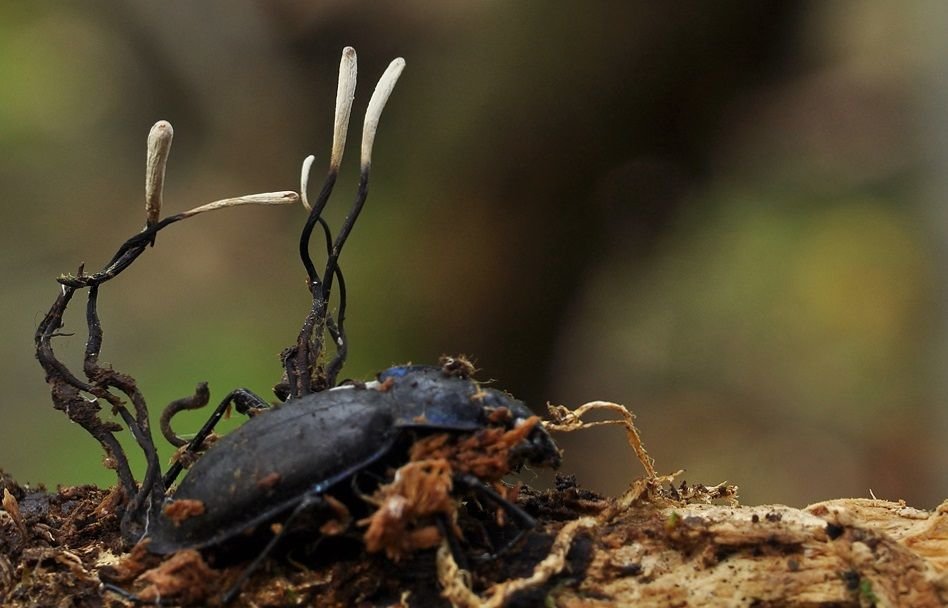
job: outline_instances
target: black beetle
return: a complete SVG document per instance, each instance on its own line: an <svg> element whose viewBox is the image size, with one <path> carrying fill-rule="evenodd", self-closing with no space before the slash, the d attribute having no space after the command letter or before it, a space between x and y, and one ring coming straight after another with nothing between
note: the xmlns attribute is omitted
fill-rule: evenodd
<svg viewBox="0 0 948 608"><path fill-rule="evenodd" d="M335 184L344 149L355 84L355 52L347 46L342 57L330 170L318 197L310 207L306 194L310 159L305 162L300 195L289 192L225 199L159 220L164 163L170 146L171 126L158 122L150 135L145 228L124 243L100 273L60 276L61 292L39 326L35 335L37 358L45 370L54 404L101 442L119 479L122 536L129 545L144 539L151 553L166 554L185 549L214 548L243 538L246 532L269 530L262 524L282 523L230 592L234 592L302 513L328 507L372 511L373 500L359 484L360 476L369 477L377 491L393 469L397 475L411 463L413 449L432 439L453 438L461 445L468 439L503 436L502 461L493 473L477 473L453 462L448 484L453 495L472 494L496 505L521 524L519 535L534 524L532 517L490 487L506 473L526 465L558 467L561 453L545 429L523 404L497 389L483 387L469 377L474 368L464 359L445 359L440 367L410 365L388 368L374 382L335 385L346 356L345 284L337 259L366 199L372 148L379 116L405 63L396 58L382 77L368 105L362 137L361 170L357 196L335 240L321 215ZM301 199L310 211L298 244L313 303L295 344L281 354L285 378L274 389L281 403L273 407L244 388L229 393L190 443L171 432L170 420L178 411L208 404L207 384L200 384L194 396L171 403L161 416L162 433L181 450L176 461L162 477L144 397L132 377L97 363L103 335L96 307L100 286L124 271L155 241L158 232L173 223L205 211L251 202L294 202ZM86 319L88 330L82 381L53 353L52 342L63 322L63 314L75 292L88 288ZM106 402L132 432L148 463L140 485L133 477L127 457L115 435L122 427L98 417L100 399ZM252 419L208 448L205 442L232 402ZM327 264L320 275L309 254L310 238L318 224L326 241ZM453 522L442 511L431 516L455 553L459 551ZM328 305L334 280L339 287L337 311L333 315ZM186 461L195 462L177 489L170 490ZM328 362L323 362L323 346L327 336L336 353ZM337 496L345 496L351 504L341 504Z"/></svg>
<svg viewBox="0 0 948 608"><path fill-rule="evenodd" d="M392 458L400 445L414 435L434 432L471 433L495 424L509 429L524 423L534 414L520 402L495 389L483 388L470 379L449 375L441 368L425 366L399 366L380 373L378 382L344 386L302 397L256 416L216 443L199 459L174 493L173 501L199 501L202 513L179 520L162 515L152 525L146 535L149 550L160 553L218 545L258 525L284 516L350 482L353 475L377 462L393 468L402 463ZM523 443L513 449L508 465L514 471L524 464L545 467L559 466L559 450L541 425L533 428ZM510 411L508 416L491 416L503 407Z"/></svg>

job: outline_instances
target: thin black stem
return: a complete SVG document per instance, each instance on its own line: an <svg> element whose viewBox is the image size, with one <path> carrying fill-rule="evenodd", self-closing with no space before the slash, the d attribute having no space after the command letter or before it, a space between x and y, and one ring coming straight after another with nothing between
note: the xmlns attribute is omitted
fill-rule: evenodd
<svg viewBox="0 0 948 608"><path fill-rule="evenodd" d="M52 378L58 379L71 386L83 391L91 391L91 386L80 380L56 357L52 348L51 339L56 335L56 331L62 327L63 314L76 290L68 287L63 287L60 294L38 327L34 337L37 358L46 372L48 381Z"/></svg>
<svg viewBox="0 0 948 608"><path fill-rule="evenodd" d="M302 230L299 245L299 253L307 274L308 286L313 299L310 311L304 321L295 346L290 348L285 354L283 361L291 398L296 398L312 392L313 370L322 348L326 317L326 308L327 304L320 276L316 270L309 251L312 233L317 223L322 227L328 255L332 254L332 237L328 225L321 216L331 194L338 175L337 169L331 168Z"/></svg>
<svg viewBox="0 0 948 608"><path fill-rule="evenodd" d="M100 352L102 339L102 330L100 321L97 312L98 284L90 286L86 312L86 316L88 331L88 336L86 344L84 360L84 370L87 376L91 380L98 366L98 356Z"/></svg>
<svg viewBox="0 0 948 608"><path fill-rule="evenodd" d="M51 339L62 326L63 314L76 290L69 287L63 287L59 295L39 326L35 334L36 356L46 373L46 380L50 384L54 407L65 412L70 419L80 425L98 441L111 459L122 488L129 500L136 494L137 487L124 451L112 432L122 430L119 425L104 422L98 417L99 405L94 401L87 400L81 393L95 394L95 387L75 377L56 356L52 348Z"/></svg>
<svg viewBox="0 0 948 608"><path fill-rule="evenodd" d="M369 166L364 166L361 171L357 194L353 205L346 217L342 227L337 235L324 272L323 297L327 300L331 290L333 278L342 249L365 203L368 193Z"/></svg>
<svg viewBox="0 0 948 608"><path fill-rule="evenodd" d="M335 321L330 317L327 321L327 327L336 346L336 354L327 367L327 385L336 386L337 377L346 360L348 351L348 344L344 328L346 304L346 286L341 270L337 264L335 271L339 289L339 307Z"/></svg>
<svg viewBox="0 0 948 608"><path fill-rule="evenodd" d="M84 370L90 382L96 389L94 395L104 397L122 418L131 432L146 458L146 472L140 487L127 507L123 522L126 534L133 535L137 532L129 528L133 523L132 519L142 512L142 507L149 498L153 498L156 505L165 488L158 483L160 475L160 465L157 452L151 433L147 405L143 395L132 378L117 371L99 366L98 361L102 338L101 324L97 312L98 285L91 285L89 292L86 315L89 337L87 341L84 363ZM114 387L124 393L134 406L135 412L134 417L119 399L107 391L109 387Z"/></svg>
<svg viewBox="0 0 948 608"><path fill-rule="evenodd" d="M322 347L322 337L325 325L327 304L319 291L314 297L310 311L305 320L296 344L290 351L284 362L291 393L291 398L298 398L312 392L312 371Z"/></svg>
<svg viewBox="0 0 948 608"><path fill-rule="evenodd" d="M301 234L299 246L300 257L306 270L311 290L317 289L320 283L320 279L311 258L309 251L309 246L311 235L316 223L321 219L321 215L327 203L338 176L338 170L331 168L324 182L320 192L310 212Z"/></svg>
<svg viewBox="0 0 948 608"><path fill-rule="evenodd" d="M331 254L333 241L330 228L324 218L321 217L317 220L323 229L324 234L324 238L326 246L327 256Z"/></svg>
<svg viewBox="0 0 948 608"><path fill-rule="evenodd" d="M99 285L114 278L134 262L145 250L153 240L158 232L168 226L187 217L185 214L179 214L165 218L160 222L143 230L126 241L101 271L91 275L65 276L58 279L61 284L68 287L79 288L88 287L94 285Z"/></svg>
<svg viewBox="0 0 948 608"><path fill-rule="evenodd" d="M334 276L338 277L342 285L342 275L338 265L338 260L342 249L364 205L368 192L368 167L364 167L361 175L356 199L345 219L342 227L329 252L322 285L311 282L313 301L310 313L306 317L295 348L284 361L291 392L291 398L298 398L312 391L312 370L322 350L322 335L327 326L327 311ZM345 288L343 283L341 290L340 316L331 331L339 334L333 336L337 346L337 353L330 365L327 375L327 386L332 386L347 356L344 335ZM304 239L308 243L312 228L308 221L309 232L304 228ZM313 264L307 253L303 263ZM342 345L338 340L339 335L343 337ZM301 255L303 251L301 238ZM313 212L318 209L314 205Z"/></svg>

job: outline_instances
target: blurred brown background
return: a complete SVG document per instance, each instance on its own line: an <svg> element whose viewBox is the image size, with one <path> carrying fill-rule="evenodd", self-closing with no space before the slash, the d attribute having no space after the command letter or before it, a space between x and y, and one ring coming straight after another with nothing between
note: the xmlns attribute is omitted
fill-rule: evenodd
<svg viewBox="0 0 948 608"><path fill-rule="evenodd" d="M744 501L801 504L825 498L874 494L930 508L948 495L947 383L948 185L948 10L943 3L834 2L460 2L224 1L172 4L135 0L64 5L0 4L0 224L2 231L0 465L22 482L111 483L97 444L52 407L31 347L33 330L56 295L55 277L84 261L97 269L142 223L144 140L151 123L166 118L176 127L165 196L166 215L221 197L297 187L300 161L317 153L317 183L328 159L338 54L346 44L357 47L361 77L354 114L357 126L374 81L395 55L409 64L382 120L376 148L371 197L343 257L350 295L351 359L343 375L362 379L394 362L433 362L442 353L468 353L496 383L536 407L606 398L632 407L660 471L687 469L688 481L737 483ZM295 336L309 302L295 248L303 210L246 208L204 216L162 232L156 248L101 293L106 360L139 379L156 417L163 405L208 379L215 397L241 385L267 396L280 373L277 355ZM618 493L638 470L617 428L565 438L567 470L595 489ZM328 217L337 226L353 195L358 141L354 137ZM57 350L76 363L85 339L79 305ZM197 428L197 414L176 426Z"/></svg>

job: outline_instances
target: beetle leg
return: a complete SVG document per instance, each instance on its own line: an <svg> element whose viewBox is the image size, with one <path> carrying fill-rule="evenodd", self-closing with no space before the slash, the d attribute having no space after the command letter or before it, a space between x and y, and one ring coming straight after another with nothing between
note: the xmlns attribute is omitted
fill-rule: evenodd
<svg viewBox="0 0 948 608"><path fill-rule="evenodd" d="M513 539L504 544L500 549L481 559L493 559L509 550L513 546L530 530L536 526L536 520L520 507L504 498L494 490L482 482L475 476L468 474L454 475L454 483L464 487L497 505L520 523L520 527Z"/></svg>
<svg viewBox="0 0 948 608"><path fill-rule="evenodd" d="M137 605L150 605L159 606L161 605L160 600L154 601L148 601L141 598L139 596L111 583L102 582L100 585L101 590L109 591L118 595L127 601Z"/></svg>
<svg viewBox="0 0 948 608"><path fill-rule="evenodd" d="M326 502L321 495L311 492L304 495L299 503L283 523L279 531L272 537L261 551L243 571L234 583L221 597L221 604L226 605L235 599L243 584L259 567L263 561L272 551L287 532L296 518L307 510L319 506L326 506Z"/></svg>
<svg viewBox="0 0 948 608"><path fill-rule="evenodd" d="M447 540L450 551L458 567L463 570L469 570L467 559L459 543L453 527L446 514L442 513L437 513L435 517L436 524L442 536Z"/></svg>
<svg viewBox="0 0 948 608"><path fill-rule="evenodd" d="M238 388L227 394L192 440L188 443L183 455L193 455L201 449L203 443L223 416L232 402L239 413L251 415L255 411L271 407L265 400L248 389ZM180 406L180 402L205 400L203 406L210 397L201 394L202 384L198 388L194 396L173 402L165 410L162 415L162 431L166 425L170 431L170 420L172 416L183 409L193 409ZM171 466L163 479L164 487L169 487L174 481L185 466L179 457ZM206 391L206 384L202 385Z"/></svg>
<svg viewBox="0 0 948 608"><path fill-rule="evenodd" d="M238 388L233 390L231 394L234 405L237 412L251 417L259 413L263 410L270 409L272 405L263 398L247 388Z"/></svg>
<svg viewBox="0 0 948 608"><path fill-rule="evenodd" d="M178 604L173 601L169 604L164 603L160 597L153 600L147 600L112 583L103 582L99 584L102 590L109 591L118 595L126 601L131 602L136 605L140 605L160 607L165 606L174 606Z"/></svg>

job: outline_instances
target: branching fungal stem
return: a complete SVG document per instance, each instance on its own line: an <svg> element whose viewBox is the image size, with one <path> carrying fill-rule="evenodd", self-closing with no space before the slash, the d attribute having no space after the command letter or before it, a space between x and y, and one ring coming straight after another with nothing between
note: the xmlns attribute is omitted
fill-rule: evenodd
<svg viewBox="0 0 948 608"><path fill-rule="evenodd" d="M307 191L311 161L309 156L304 162L301 174L301 194L310 214L300 236L299 250L312 298L312 305L299 334L296 344L285 350L282 356L286 383L282 388L290 398L297 398L315 391L333 386L347 355L344 325L345 301L345 284L338 260L344 245L363 207L368 194L368 182L372 150L381 114L405 65L403 58L393 60L381 77L368 104L363 128L360 178L356 198L334 240L327 224L321 216L334 187L343 155L356 84L357 60L355 51L350 47L345 47L341 59L334 124L334 133L328 173L318 196L310 207ZM321 225L327 244L327 260L322 276L318 273L309 251L312 233L317 224ZM320 363L326 331L337 347L335 357L323 368ZM339 310L334 318L329 312L329 302L334 278L339 282Z"/></svg>
<svg viewBox="0 0 948 608"><path fill-rule="evenodd" d="M97 310L100 286L118 275L127 268L153 243L158 232L174 223L205 212L247 204L289 204L300 202L299 194L289 191L247 195L213 202L161 219L164 176L174 130L167 121L159 121L150 130L147 141L145 192L146 223L144 228L123 243L110 260L99 272L87 275L81 265L76 274L59 276L60 293L38 327L34 337L37 358L45 371L55 407L61 410L99 441L114 465L125 500L122 530L126 540L135 541L142 533L143 517L147 521L149 504L160 505L166 486L162 481L157 452L152 438L148 410L144 396L132 377L98 363L103 334ZM57 357L52 347L52 338L63 335L59 330L63 325L63 315L74 294L85 287L89 289L86 311L88 337L85 349L83 370L86 380L80 380ZM115 435L123 427L99 417L100 400L107 402L115 415L121 418L144 453L147 465L145 475L140 486L134 479L127 457ZM133 412L126 406L126 399L132 404Z"/></svg>

